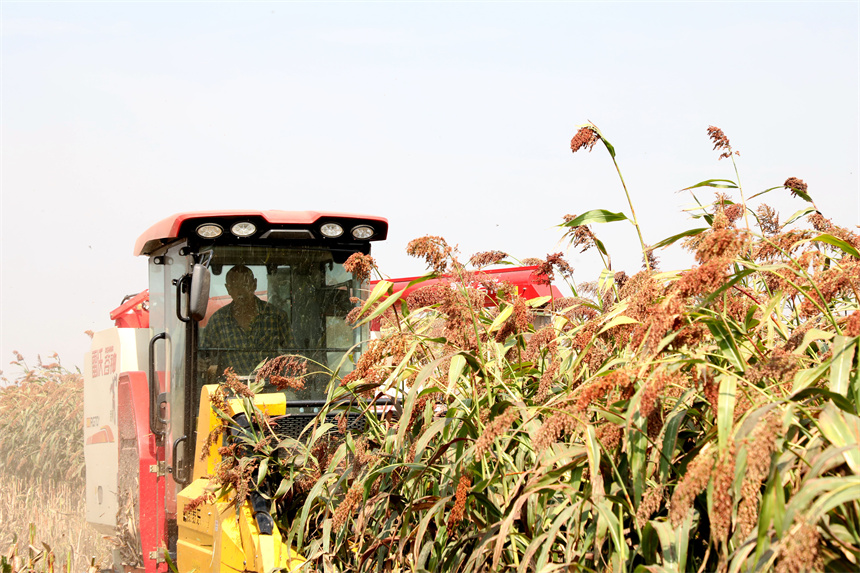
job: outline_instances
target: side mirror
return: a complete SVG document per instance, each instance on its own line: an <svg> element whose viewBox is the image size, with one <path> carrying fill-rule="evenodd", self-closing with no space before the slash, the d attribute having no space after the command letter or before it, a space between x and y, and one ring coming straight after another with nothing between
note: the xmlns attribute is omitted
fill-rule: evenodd
<svg viewBox="0 0 860 573"><path fill-rule="evenodd" d="M208 268L202 264L194 264L192 271L188 310L190 318L195 321L200 322L205 318L208 306L210 287L210 280L211 276Z"/></svg>

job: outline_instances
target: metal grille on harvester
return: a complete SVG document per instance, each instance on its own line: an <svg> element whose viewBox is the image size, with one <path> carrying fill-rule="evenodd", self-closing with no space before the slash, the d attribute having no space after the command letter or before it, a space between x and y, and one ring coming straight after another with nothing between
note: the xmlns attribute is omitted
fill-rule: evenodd
<svg viewBox="0 0 860 573"><path fill-rule="evenodd" d="M277 436L282 439L288 437L298 439L307 426L312 423L317 416L317 413L309 412L300 412L298 413L291 413L272 419L272 426ZM347 413L347 429L350 430L360 432L364 430L366 423L365 417L357 413ZM339 434L337 426L341 413L334 413L325 415L325 422L335 425L326 432L327 435ZM312 433L309 429L302 438L304 440L308 439Z"/></svg>

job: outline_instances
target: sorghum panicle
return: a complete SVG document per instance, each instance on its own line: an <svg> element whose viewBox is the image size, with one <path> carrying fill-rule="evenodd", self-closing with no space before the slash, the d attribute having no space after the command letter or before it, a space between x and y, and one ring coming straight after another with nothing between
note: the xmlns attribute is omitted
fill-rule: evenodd
<svg viewBox="0 0 860 573"><path fill-rule="evenodd" d="M643 528L650 518L660 507L662 503L664 487L662 483L651 488L645 493L637 510L635 520L638 528Z"/></svg>
<svg viewBox="0 0 860 573"><path fill-rule="evenodd" d="M475 443L475 458L479 459L488 452L495 439L507 432L513 423L519 416L518 410L514 406L509 406L505 411L494 418L485 428Z"/></svg>
<svg viewBox="0 0 860 573"><path fill-rule="evenodd" d="M491 250L493 251L488 251L476 253L470 258L469 265L476 268L480 268L499 263L509 256L507 253L501 251Z"/></svg>
<svg viewBox="0 0 860 573"><path fill-rule="evenodd" d="M678 527L686 517L696 497L706 488L710 478L715 459L714 451L702 451L690 462L673 493L671 500L669 516L673 526Z"/></svg>
<svg viewBox="0 0 860 573"><path fill-rule="evenodd" d="M343 267L347 272L351 272L356 279L360 281L364 281L370 278L371 271L375 266L375 262L372 256L358 252L354 253L344 262Z"/></svg>
<svg viewBox="0 0 860 573"><path fill-rule="evenodd" d="M571 140L571 151L574 153L584 148L590 151L600 138L600 137L593 127L589 126L583 126Z"/></svg>
<svg viewBox="0 0 860 573"><path fill-rule="evenodd" d="M714 144L714 150L721 150L724 152L720 155L719 159L731 157L732 151L729 140L722 130L714 126L708 126L707 131L708 135Z"/></svg>
<svg viewBox="0 0 860 573"><path fill-rule="evenodd" d="M799 191L807 194L808 185L802 180L798 178L794 177L789 177L784 183L784 188L791 191L792 196L797 197L797 192Z"/></svg>
<svg viewBox="0 0 860 573"><path fill-rule="evenodd" d="M449 257L453 254L454 251L441 236L425 236L420 238L412 240L407 246L407 254L419 258L423 258L426 262L429 268L435 272L442 273L447 269Z"/></svg>
<svg viewBox="0 0 860 573"><path fill-rule="evenodd" d="M461 474L457 484L455 495L455 502L448 518L447 525L448 537L452 536L456 527L462 520L464 516L466 501L468 494L471 489L472 482L471 477L465 474Z"/></svg>
<svg viewBox="0 0 860 573"><path fill-rule="evenodd" d="M362 488L360 484L354 483L350 488L344 498L335 510L332 524L334 531L340 531L346 523L354 508L362 498Z"/></svg>

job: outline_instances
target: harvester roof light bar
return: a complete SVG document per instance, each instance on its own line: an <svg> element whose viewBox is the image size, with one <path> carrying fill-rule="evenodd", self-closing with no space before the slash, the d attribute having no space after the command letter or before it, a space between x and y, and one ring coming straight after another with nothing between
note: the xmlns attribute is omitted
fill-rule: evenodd
<svg viewBox="0 0 860 573"><path fill-rule="evenodd" d="M216 224L211 223L207 223L199 226L196 231L199 236L203 238L209 239L213 239L219 237L223 232L222 227Z"/></svg>
<svg viewBox="0 0 860 573"><path fill-rule="evenodd" d="M374 234L374 230L371 226L367 225L361 225L352 229L352 234L354 238L359 239L367 239L371 238Z"/></svg>
<svg viewBox="0 0 860 573"><path fill-rule="evenodd" d="M231 226L231 231L235 236L240 237L248 237L252 235L256 232L256 227L253 223L247 222L238 222Z"/></svg>
<svg viewBox="0 0 860 573"><path fill-rule="evenodd" d="M325 237L332 238L336 238L342 235L344 231L342 226L336 223L327 223L321 226L320 231Z"/></svg>

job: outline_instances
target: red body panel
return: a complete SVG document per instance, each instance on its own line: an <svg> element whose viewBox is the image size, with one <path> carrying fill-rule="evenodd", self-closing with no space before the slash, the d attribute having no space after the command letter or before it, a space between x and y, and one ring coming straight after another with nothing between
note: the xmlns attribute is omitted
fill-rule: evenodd
<svg viewBox="0 0 860 573"><path fill-rule="evenodd" d="M126 301L110 313L110 318L115 321L115 326L122 328L149 328L149 314L148 310L149 294L149 290L144 290Z"/></svg>
<svg viewBox="0 0 860 573"><path fill-rule="evenodd" d="M552 284L546 284L544 275L539 272L539 266L529 266L500 269L485 270L481 273L488 276L494 281L507 282L515 286L519 295L526 299L531 299L544 296L550 296L554 298L564 298L560 290ZM452 275L444 275L437 278L426 280L409 287L410 282L420 278L420 276L391 279L393 292L399 292L405 290L403 298L418 289L435 284L452 284L456 283ZM485 299L485 306L494 306L498 303L493 293L488 293ZM380 324L379 319L374 319L371 323L371 331L380 331ZM374 288L380 281L370 281L370 289Z"/></svg>
<svg viewBox="0 0 860 573"><path fill-rule="evenodd" d="M151 468L158 467L158 462L164 461L164 447L158 444L155 435L149 431L149 397L146 373L140 372L126 372L119 375L118 410L118 422L121 440L121 444L135 444L137 451L137 469L139 473L139 492L140 516L139 525L145 573L153 573L167 571L167 563L160 563L149 557L152 550L160 554L167 545L167 530L164 506L165 480L163 476L159 477ZM120 468L121 476L124 468Z"/></svg>
<svg viewBox="0 0 860 573"><path fill-rule="evenodd" d="M227 217L261 217L271 225L291 225L308 226L312 225L321 219L358 219L366 221L382 223L387 233L387 219L377 216L350 214L332 212L271 210L261 211L226 211L206 211L179 213L166 218L152 226L137 239L134 250L135 255L147 254L146 246L151 242L178 238L181 225L186 221L191 219ZM386 233L381 233L370 240L384 240Z"/></svg>
<svg viewBox="0 0 860 573"><path fill-rule="evenodd" d="M500 269L485 270L481 273L488 276L494 281L510 283L517 287L519 295L526 299L530 299L543 296L551 296L555 298L563 298L562 293L555 286L546 284L544 275L539 274L539 266L529 266ZM394 283L393 291L398 292L405 289L404 297L415 290L434 284L455 282L450 274L427 280L407 288L410 282L419 278L421 276L390 279L388 281ZM371 281L371 289L380 281ZM492 297L488 305L494 304Z"/></svg>

